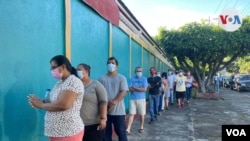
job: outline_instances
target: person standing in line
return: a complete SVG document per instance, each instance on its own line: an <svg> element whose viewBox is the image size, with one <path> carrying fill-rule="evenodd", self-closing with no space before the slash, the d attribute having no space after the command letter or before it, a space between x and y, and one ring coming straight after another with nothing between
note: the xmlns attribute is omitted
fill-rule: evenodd
<svg viewBox="0 0 250 141"><path fill-rule="evenodd" d="M57 55L51 59L50 63L51 67L51 73L53 77L59 80L55 85L51 91L50 90L49 100L42 100L33 95L28 96L29 102L31 106L40 109L46 110L45 119L45 130L44 132L45 136L48 136L50 141L81 141L84 134L84 124L80 116L80 110L84 93L84 88L83 84L79 78L77 77L77 73L76 69L72 66L70 62L65 56L61 55Z"/></svg>
<svg viewBox="0 0 250 141"><path fill-rule="evenodd" d="M164 92L164 95L163 93L164 97L163 102L164 103L162 107L163 111L164 109L167 110L169 106L169 99L170 95L169 90L169 85L167 80L168 76L167 78L167 74L168 73L164 72L161 74L162 80L162 85L164 85L164 90L163 88Z"/></svg>
<svg viewBox="0 0 250 141"><path fill-rule="evenodd" d="M125 117L126 113L125 111L124 96L125 96L128 89L127 81L125 77L117 72L118 66L118 62L116 58L114 57L110 57L107 61L107 65L108 73L100 77L99 80L102 83L105 88L107 92L108 98L108 111L106 129L104 137L104 141L112 141L112 124L113 124L115 132L116 132L119 141L127 141L126 128Z"/></svg>
<svg viewBox="0 0 250 141"><path fill-rule="evenodd" d="M169 75L167 78L168 83L169 87L168 85L169 92L170 100L169 100L171 105L173 105L174 101L174 96L173 98L174 93L173 95L174 91L174 83L175 77L174 79L174 75L170 70Z"/></svg>
<svg viewBox="0 0 250 141"><path fill-rule="evenodd" d="M90 75L91 67L86 64L82 63L78 65L77 69L77 73L82 82L83 82L85 90L80 113L82 119L85 125L84 137L83 137L82 141L102 141L104 136L106 126L107 114L107 93L104 87L99 81L90 79Z"/></svg>
<svg viewBox="0 0 250 141"><path fill-rule="evenodd" d="M130 134L131 125L132 125L134 118L134 116L137 112L140 118L140 127L139 132L142 133L144 132L144 117L146 113L146 95L145 93L147 90L148 85L147 78L142 76L142 68L140 67L136 67L135 70L135 76L131 78L129 86L129 89L131 93L130 97L130 101L129 118L126 132L128 133L126 134Z"/></svg>
<svg viewBox="0 0 250 141"><path fill-rule="evenodd" d="M219 93L219 88L220 80L219 71L218 73L217 71L216 76L214 76L214 84L215 92Z"/></svg>
<svg viewBox="0 0 250 141"><path fill-rule="evenodd" d="M157 74L157 76L161 78L161 80L162 84L161 82L161 87L159 89L159 95L160 93L159 100L158 115L162 114L160 113L163 112L165 104L164 102L165 86L167 84L162 82L164 79L161 77L161 72L158 71Z"/></svg>
<svg viewBox="0 0 250 141"><path fill-rule="evenodd" d="M192 90L192 85L194 81L193 76L192 76L190 71L187 72L187 77L186 92L186 99L188 104L190 101Z"/></svg>
<svg viewBox="0 0 250 141"><path fill-rule="evenodd" d="M177 108L179 109L184 107L184 100L186 91L186 87L187 79L183 74L183 71L181 70L180 69L179 74L175 79L176 93L176 97L178 102L178 106Z"/></svg>
<svg viewBox="0 0 250 141"><path fill-rule="evenodd" d="M176 93L176 85L174 85L173 91L175 96L176 102L177 103L178 103L178 99ZM173 76L174 80L175 80L179 73L179 72L180 71L176 70L174 75Z"/></svg>
<svg viewBox="0 0 250 141"><path fill-rule="evenodd" d="M149 124L151 124L157 120L158 109L159 105L159 100L160 94L159 89L161 86L161 78L157 76L156 75L156 71L154 67L152 67L151 66L150 71L151 76L147 78L148 83L149 93L149 103L150 119L151 117Z"/></svg>

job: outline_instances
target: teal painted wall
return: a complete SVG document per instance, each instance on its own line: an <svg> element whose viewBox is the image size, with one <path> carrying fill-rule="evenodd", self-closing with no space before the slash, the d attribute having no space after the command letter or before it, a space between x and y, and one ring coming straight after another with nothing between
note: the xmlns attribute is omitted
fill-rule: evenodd
<svg viewBox="0 0 250 141"><path fill-rule="evenodd" d="M132 52L131 57L132 55L131 66L131 76L134 76L135 74L135 68L139 66L142 67L142 48L136 41L132 40L132 47L131 47L132 49L131 54Z"/></svg>
<svg viewBox="0 0 250 141"><path fill-rule="evenodd" d="M156 67L155 60L155 56L152 54L150 54L150 67Z"/></svg>
<svg viewBox="0 0 250 141"><path fill-rule="evenodd" d="M112 45L113 49L112 52L112 56L116 57L119 63L118 70L118 72L122 74L126 77L129 78L130 67L130 40L128 35L124 33L121 29L115 26L112 26L113 30L112 28Z"/></svg>
<svg viewBox="0 0 250 141"><path fill-rule="evenodd" d="M113 47L112 52L112 56L113 56L117 59L119 64L118 65L118 73L122 74L123 75L127 78L127 82L129 82L130 76L130 40L128 35L124 33L121 29L115 26L112 26L112 46ZM126 105L126 111L128 111L129 99L129 93L127 93L124 99L124 101Z"/></svg>
<svg viewBox="0 0 250 141"><path fill-rule="evenodd" d="M146 78L147 77L150 75L149 70L149 69L151 66L149 62L150 62L150 54L148 50L147 52L147 50L143 48L143 74Z"/></svg>
<svg viewBox="0 0 250 141"><path fill-rule="evenodd" d="M65 54L65 8L63 0L45 0L41 1L35 0L24 0L20 1L6 0L1 0L0 3L0 67L0 141L47 141L48 139L43 135L44 111L31 108L27 101L27 94L34 93L41 98L45 95L45 89L52 88L56 80L51 77L50 70L50 66L49 62L52 57L59 54ZM87 6L80 0L72 0L71 7L72 17L71 22L72 26L71 37L71 57L72 63L75 67L80 63L86 63L92 66L91 75L93 79L98 79L100 75L106 73L106 61L109 56L109 22L100 17L97 13ZM118 71L126 77L129 82L130 76L130 71L133 76L135 66L143 66L144 76L149 77L149 67L155 66L155 56L143 48L135 40L131 39L131 53L130 50L130 40L129 35L116 26L112 26L112 52L119 62L119 66ZM128 106L129 94L125 98L126 109L128 110Z"/></svg>
<svg viewBox="0 0 250 141"><path fill-rule="evenodd" d="M71 41L72 55L72 63L75 67L76 66L80 63L85 63L90 65L91 67L91 78L96 79L97 79L103 74L107 73L106 66L106 62L108 58L109 46L109 23L98 15L91 9L82 2L77 0L73 0L71 5L72 7L72 22L71 20L72 26L72 37Z"/></svg>
<svg viewBox="0 0 250 141"><path fill-rule="evenodd" d="M43 121L44 111L32 109L27 102L27 95L30 93L34 93L43 98L46 88L51 88L55 81L50 74L50 69L49 60L56 54L64 54L64 3L59 0L50 1L26 0L24 1L0 0L0 63L1 67L0 72L0 124L1 126L0 141L41 141L46 139L43 135Z"/></svg>

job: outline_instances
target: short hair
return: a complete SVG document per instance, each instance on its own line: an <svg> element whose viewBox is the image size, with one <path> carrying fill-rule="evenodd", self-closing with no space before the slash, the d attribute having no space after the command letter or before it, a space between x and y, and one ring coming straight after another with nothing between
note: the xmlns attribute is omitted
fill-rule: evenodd
<svg viewBox="0 0 250 141"><path fill-rule="evenodd" d="M114 57L109 57L107 61L107 63L108 65L110 60L115 60L117 67L118 65L118 60Z"/></svg>
<svg viewBox="0 0 250 141"><path fill-rule="evenodd" d="M152 69L156 70L155 67L150 67L150 71Z"/></svg>
<svg viewBox="0 0 250 141"><path fill-rule="evenodd" d="M135 71L140 68L141 69L143 68L139 66L138 65L135 69Z"/></svg>
<svg viewBox="0 0 250 141"><path fill-rule="evenodd" d="M163 77L167 78L167 73L165 72L164 71L161 75L161 77Z"/></svg>
<svg viewBox="0 0 250 141"><path fill-rule="evenodd" d="M90 65L83 63L82 63L77 66L81 66L88 72L88 76L90 76L90 72L91 68Z"/></svg>

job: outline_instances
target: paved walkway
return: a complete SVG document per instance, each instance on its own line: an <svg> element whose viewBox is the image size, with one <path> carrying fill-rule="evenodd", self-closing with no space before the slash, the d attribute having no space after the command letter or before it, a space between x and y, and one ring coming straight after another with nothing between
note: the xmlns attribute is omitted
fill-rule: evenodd
<svg viewBox="0 0 250 141"><path fill-rule="evenodd" d="M148 112L146 116L145 127L145 133L139 133L137 129L139 128L139 121L137 118L132 126L131 133L128 137L128 141L221 141L221 125L226 124L250 124L250 92L240 93L230 90L231 89L222 88L220 94L223 99L217 100L193 99L192 100L191 104L187 105L182 109L177 109L175 105L170 107L170 109L163 112L161 116L158 117L158 121L151 125L148 124L149 118ZM115 136L114 141L119 141Z"/></svg>

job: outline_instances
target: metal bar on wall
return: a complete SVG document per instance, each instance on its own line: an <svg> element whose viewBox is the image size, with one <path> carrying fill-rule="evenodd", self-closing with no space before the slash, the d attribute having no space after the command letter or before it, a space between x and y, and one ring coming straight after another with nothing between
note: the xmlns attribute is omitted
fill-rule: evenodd
<svg viewBox="0 0 250 141"><path fill-rule="evenodd" d="M143 63L144 59L143 61L144 58L143 54L144 56L143 52L144 54L144 49L142 45L141 47L141 56L142 54L141 61L142 61L141 66L143 69L143 65L144 61Z"/></svg>
<svg viewBox="0 0 250 141"><path fill-rule="evenodd" d="M113 42L112 44L112 25L109 21L109 57L112 57L112 48L113 50L112 46Z"/></svg>
<svg viewBox="0 0 250 141"><path fill-rule="evenodd" d="M66 13L65 22L65 48L66 56L70 61L71 59L71 0L65 0L65 15Z"/></svg>
<svg viewBox="0 0 250 141"><path fill-rule="evenodd" d="M129 42L130 50L130 54L129 58L130 56L129 69L129 75L131 79L132 72L131 74L132 70L131 71L132 67L132 39L130 35L129 38Z"/></svg>

